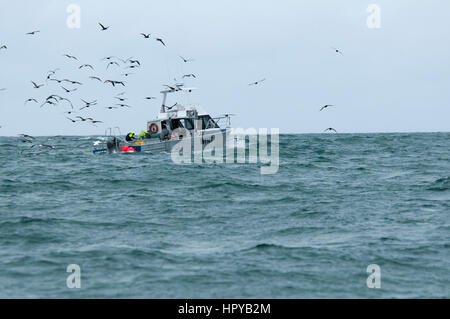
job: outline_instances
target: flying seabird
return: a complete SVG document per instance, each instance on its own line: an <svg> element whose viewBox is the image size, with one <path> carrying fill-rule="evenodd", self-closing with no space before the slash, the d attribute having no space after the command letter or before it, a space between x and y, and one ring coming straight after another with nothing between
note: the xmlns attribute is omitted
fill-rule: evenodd
<svg viewBox="0 0 450 319"><path fill-rule="evenodd" d="M126 98L121 98L116 96L116 97L113 98L117 99L122 102L128 99Z"/></svg>
<svg viewBox="0 0 450 319"><path fill-rule="evenodd" d="M188 58L186 58L182 57L184 56L179 55L179 56L185 63L190 62L195 60Z"/></svg>
<svg viewBox="0 0 450 319"><path fill-rule="evenodd" d="M37 84L33 81L30 82L33 84L33 85L35 89L37 89L45 85L43 84L39 85Z"/></svg>
<svg viewBox="0 0 450 319"><path fill-rule="evenodd" d="M88 67L92 69L93 70L94 70L93 66L89 64L84 64L80 66L79 69L82 69L84 67Z"/></svg>
<svg viewBox="0 0 450 319"><path fill-rule="evenodd" d="M72 119L68 117L65 117L73 123L76 123L77 121Z"/></svg>
<svg viewBox="0 0 450 319"><path fill-rule="evenodd" d="M102 81L99 77L93 76L88 77L91 79L99 80L98 81L102 82Z"/></svg>
<svg viewBox="0 0 450 319"><path fill-rule="evenodd" d="M143 37L147 39L150 38L151 33L147 34L143 33L140 33Z"/></svg>
<svg viewBox="0 0 450 319"><path fill-rule="evenodd" d="M27 99L24 103L25 106L28 102L34 101L32 102L38 103L38 101L37 100L33 98L31 98Z"/></svg>
<svg viewBox="0 0 450 319"><path fill-rule="evenodd" d="M26 33L26 35L33 35L41 31L37 30L35 31L34 31Z"/></svg>
<svg viewBox="0 0 450 319"><path fill-rule="evenodd" d="M0 50L5 49L6 51L7 47L6 45L2 45L0 48Z"/></svg>
<svg viewBox="0 0 450 319"><path fill-rule="evenodd" d="M333 128L331 127L326 129L325 128L324 132L330 131L334 131L336 133L338 132Z"/></svg>
<svg viewBox="0 0 450 319"><path fill-rule="evenodd" d="M321 111L326 108L330 107L331 106L335 106L333 105L327 105L329 104L325 105L319 110Z"/></svg>
<svg viewBox="0 0 450 319"><path fill-rule="evenodd" d="M197 78L196 77L194 74L185 74L185 76L184 74L182 78L189 77Z"/></svg>
<svg viewBox="0 0 450 319"><path fill-rule="evenodd" d="M64 88L66 87L61 86L61 87L66 93L70 93L77 90L77 88L71 90Z"/></svg>
<svg viewBox="0 0 450 319"><path fill-rule="evenodd" d="M343 55L342 51L337 48L333 47L330 47L335 50L335 52L340 54Z"/></svg>
<svg viewBox="0 0 450 319"><path fill-rule="evenodd" d="M255 82L250 83L249 86L253 85L257 85L261 82L265 81L267 79L264 78L260 80Z"/></svg>
<svg viewBox="0 0 450 319"><path fill-rule="evenodd" d="M120 66L117 62L113 61L111 62L109 62L106 68L107 69L108 69L110 65L115 64L115 65Z"/></svg>
<svg viewBox="0 0 450 319"><path fill-rule="evenodd" d="M154 99L156 99L156 97L145 97L145 99L149 100Z"/></svg>
<svg viewBox="0 0 450 319"><path fill-rule="evenodd" d="M114 104L120 106L121 107L125 107L130 108L131 106L124 104Z"/></svg>
<svg viewBox="0 0 450 319"><path fill-rule="evenodd" d="M62 55L70 59L78 60L77 57L67 54Z"/></svg>
<svg viewBox="0 0 450 319"><path fill-rule="evenodd" d="M156 42L157 41L161 42L164 46L166 46L162 39L160 38L156 38Z"/></svg>
<svg viewBox="0 0 450 319"><path fill-rule="evenodd" d="M103 31L107 30L110 26L106 27L102 24L101 23L97 23L100 25L101 29L101 31Z"/></svg>

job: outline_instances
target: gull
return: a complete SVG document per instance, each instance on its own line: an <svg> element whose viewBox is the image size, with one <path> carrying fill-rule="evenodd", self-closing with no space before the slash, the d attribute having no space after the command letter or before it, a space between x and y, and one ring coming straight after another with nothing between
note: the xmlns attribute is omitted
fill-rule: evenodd
<svg viewBox="0 0 450 319"><path fill-rule="evenodd" d="M82 69L84 67L88 67L92 69L93 70L94 70L93 66L89 64L84 64L80 66L79 69Z"/></svg>
<svg viewBox="0 0 450 319"><path fill-rule="evenodd" d="M34 101L32 102L38 103L38 101L37 100L33 98L31 98L27 99L24 103L25 106L28 102Z"/></svg>
<svg viewBox="0 0 450 319"><path fill-rule="evenodd" d="M122 84L120 85L125 86L124 82L123 81L107 80L103 83L107 83L107 82L112 84L113 86L114 88L116 84Z"/></svg>
<svg viewBox="0 0 450 319"><path fill-rule="evenodd" d="M134 74L132 73L126 73L121 75L124 76L129 77L127 76Z"/></svg>
<svg viewBox="0 0 450 319"><path fill-rule="evenodd" d="M62 101L62 100L67 101L70 105L73 110L73 105L71 101L69 99L61 97L59 97L59 100Z"/></svg>
<svg viewBox="0 0 450 319"><path fill-rule="evenodd" d="M185 76L184 74L182 78L189 77L197 78L196 77L194 74L186 74Z"/></svg>
<svg viewBox="0 0 450 319"><path fill-rule="evenodd" d="M330 47L335 50L335 52L340 54L343 55L342 51L335 47Z"/></svg>
<svg viewBox="0 0 450 319"><path fill-rule="evenodd" d="M91 118L84 118L80 116L77 116L78 119L79 117L81 121L84 122L88 120L94 120Z"/></svg>
<svg viewBox="0 0 450 319"><path fill-rule="evenodd" d="M111 110L112 109L116 109L119 107L114 106L110 106L108 107L104 107Z"/></svg>
<svg viewBox="0 0 450 319"><path fill-rule="evenodd" d="M122 107L126 107L130 108L131 106L124 104L114 104L119 106Z"/></svg>
<svg viewBox="0 0 450 319"><path fill-rule="evenodd" d="M262 79L261 80L250 83L249 86L253 85L257 85L261 82L265 81L267 79L264 78Z"/></svg>
<svg viewBox="0 0 450 319"><path fill-rule="evenodd" d="M71 90L64 88L66 87L61 86L61 87L66 93L70 93L77 90L77 88Z"/></svg>
<svg viewBox="0 0 450 319"><path fill-rule="evenodd" d="M135 68L139 68L139 66L137 65L131 65L126 68L129 68L134 69Z"/></svg>
<svg viewBox="0 0 450 319"><path fill-rule="evenodd" d="M179 55L179 56L185 63L190 62L195 60L188 58L186 58L182 57L184 56Z"/></svg>
<svg viewBox="0 0 450 319"><path fill-rule="evenodd" d="M333 105L327 105L329 104L325 105L319 110L321 111L326 108L330 107L331 106L335 106Z"/></svg>
<svg viewBox="0 0 450 319"><path fill-rule="evenodd" d="M104 123L102 121L96 120L91 120L91 123L95 124L96 123Z"/></svg>
<svg viewBox="0 0 450 319"><path fill-rule="evenodd" d="M156 99L156 97L145 97L145 99L149 100L154 99Z"/></svg>
<svg viewBox="0 0 450 319"><path fill-rule="evenodd" d="M88 102L82 99L81 99L85 104L85 106L79 109L81 110L85 108L89 108L91 106L97 105L97 100L91 101L93 102Z"/></svg>
<svg viewBox="0 0 450 319"><path fill-rule="evenodd" d="M57 103L51 101L51 100L47 100L40 106L41 108L47 104L52 105L56 105Z"/></svg>
<svg viewBox="0 0 450 319"><path fill-rule="evenodd" d="M68 117L65 117L73 123L76 123L77 121L72 119Z"/></svg>
<svg viewBox="0 0 450 319"><path fill-rule="evenodd" d="M334 131L336 133L338 132L333 128L331 127L326 129L325 128L324 132L330 131Z"/></svg>
<svg viewBox="0 0 450 319"><path fill-rule="evenodd" d="M139 65L140 66L141 65L139 61L138 60L134 60L128 59L127 61L133 64L134 63Z"/></svg>
<svg viewBox="0 0 450 319"><path fill-rule="evenodd" d="M62 80L55 79L53 78L49 78L49 77L47 78L51 81L55 81L59 83L62 83L64 81Z"/></svg>
<svg viewBox="0 0 450 319"><path fill-rule="evenodd" d="M151 33L147 34L143 33L140 33L143 37L147 39L150 38Z"/></svg>
<svg viewBox="0 0 450 319"><path fill-rule="evenodd" d="M40 32L41 31L37 30L35 31L34 31L26 33L26 35L33 35Z"/></svg>
<svg viewBox="0 0 450 319"><path fill-rule="evenodd" d="M122 102L128 99L126 98L115 97L113 98L117 99Z"/></svg>
<svg viewBox="0 0 450 319"><path fill-rule="evenodd" d="M107 70L109 67L109 66L114 64L118 66L120 66L117 62L113 61L111 62L109 62L106 68Z"/></svg>
<svg viewBox="0 0 450 319"><path fill-rule="evenodd" d="M116 95L119 96L126 94L125 93L127 92L122 92L118 94Z"/></svg>
<svg viewBox="0 0 450 319"><path fill-rule="evenodd" d="M75 81L68 79L64 79L60 81L68 82L72 84L76 84L81 85L83 84L77 81Z"/></svg>
<svg viewBox="0 0 450 319"><path fill-rule="evenodd" d="M67 54L62 55L70 59L78 60L77 57Z"/></svg>
<svg viewBox="0 0 450 319"><path fill-rule="evenodd" d="M101 31L103 31L107 30L110 26L106 27L102 24L101 23L97 23L100 25L101 29Z"/></svg>
<svg viewBox="0 0 450 319"><path fill-rule="evenodd" d="M93 76L88 77L91 79L99 80L98 81L102 82L102 81L99 77Z"/></svg>
<svg viewBox="0 0 450 319"><path fill-rule="evenodd" d="M39 89L41 87L45 85L43 84L39 85L32 81L31 82L33 85L35 89Z"/></svg>
<svg viewBox="0 0 450 319"><path fill-rule="evenodd" d="M160 38L156 38L156 42L157 41L161 42L164 46L166 46L162 39Z"/></svg>
<svg viewBox="0 0 450 319"><path fill-rule="evenodd" d="M5 49L6 51L7 47L6 45L2 45L0 48L0 50Z"/></svg>

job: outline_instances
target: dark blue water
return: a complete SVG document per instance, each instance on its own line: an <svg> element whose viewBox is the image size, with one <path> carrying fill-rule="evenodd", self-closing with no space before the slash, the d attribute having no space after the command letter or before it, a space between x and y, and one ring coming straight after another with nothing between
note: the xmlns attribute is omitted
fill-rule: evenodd
<svg viewBox="0 0 450 319"><path fill-rule="evenodd" d="M45 142L55 145L56 149L30 148L16 138L0 138L0 297L79 297L196 298L200 297L347 298L450 297L450 133L429 134L372 134L282 135L280 139L280 169L276 175L261 175L258 164L175 165L168 154L132 154L92 155L91 146L96 137L61 137ZM69 289L66 285L66 266L77 263L81 268L81 289ZM381 289L368 289L366 268L370 263L381 266Z"/></svg>

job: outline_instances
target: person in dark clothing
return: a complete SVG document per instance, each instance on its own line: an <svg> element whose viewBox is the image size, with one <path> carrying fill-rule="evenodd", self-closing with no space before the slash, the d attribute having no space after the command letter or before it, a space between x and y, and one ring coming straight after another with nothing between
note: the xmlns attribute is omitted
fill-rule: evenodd
<svg viewBox="0 0 450 319"><path fill-rule="evenodd" d="M131 141L136 139L135 137L135 133L133 132L129 132L131 133L128 133L126 137L126 141Z"/></svg>

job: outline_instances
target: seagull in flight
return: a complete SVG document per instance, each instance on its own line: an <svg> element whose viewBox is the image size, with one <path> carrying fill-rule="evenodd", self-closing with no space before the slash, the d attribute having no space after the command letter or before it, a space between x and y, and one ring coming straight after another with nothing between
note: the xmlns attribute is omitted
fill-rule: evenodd
<svg viewBox="0 0 450 319"><path fill-rule="evenodd" d="M186 74L185 76L184 74L182 78L191 77L195 78L197 77L193 74Z"/></svg>
<svg viewBox="0 0 450 319"><path fill-rule="evenodd" d="M145 99L149 100L156 99L156 97L145 97Z"/></svg>
<svg viewBox="0 0 450 319"><path fill-rule="evenodd" d="M342 51L339 49L335 47L330 47L335 50L335 52L340 54L343 55Z"/></svg>
<svg viewBox="0 0 450 319"><path fill-rule="evenodd" d="M77 88L70 90L62 86L61 87L66 93L70 93L76 91L77 89Z"/></svg>
<svg viewBox="0 0 450 319"><path fill-rule="evenodd" d="M33 35L40 32L41 31L37 30L35 31L34 31L26 33L26 35Z"/></svg>
<svg viewBox="0 0 450 319"><path fill-rule="evenodd" d="M78 60L77 57L67 54L62 55L70 59Z"/></svg>
<svg viewBox="0 0 450 319"><path fill-rule="evenodd" d="M92 69L93 70L94 70L93 66L89 64L84 64L80 66L79 69L81 69L85 67L88 67Z"/></svg>
<svg viewBox="0 0 450 319"><path fill-rule="evenodd" d="M93 76L88 77L91 79L97 80L101 82L103 82L99 77Z"/></svg>
<svg viewBox="0 0 450 319"><path fill-rule="evenodd" d="M6 45L2 45L0 48L0 50L5 49L6 51L7 47Z"/></svg>
<svg viewBox="0 0 450 319"><path fill-rule="evenodd" d="M101 31L109 30L107 29L111 26L106 27L101 23L97 23L100 25L101 29Z"/></svg>
<svg viewBox="0 0 450 319"><path fill-rule="evenodd" d="M264 77L262 80L261 78L261 80L250 83L249 86L256 85L257 85L262 82L266 80Z"/></svg>
<svg viewBox="0 0 450 319"><path fill-rule="evenodd" d="M157 41L161 42L164 46L166 46L162 39L160 38L156 38L156 42Z"/></svg>
<svg viewBox="0 0 450 319"><path fill-rule="evenodd" d="M68 117L65 117L73 123L76 123L77 121L72 119Z"/></svg>
<svg viewBox="0 0 450 319"><path fill-rule="evenodd" d="M145 34L146 33L141 33L142 36L147 39L150 38L151 33Z"/></svg>
<svg viewBox="0 0 450 319"><path fill-rule="evenodd" d="M115 65L120 66L117 62L113 61L111 62L109 62L106 68L107 70L109 67L109 66L114 64Z"/></svg>
<svg viewBox="0 0 450 319"><path fill-rule="evenodd" d="M184 56L179 55L179 57L184 61L182 62L186 62L184 63L195 61L193 59L187 58L182 57Z"/></svg>
<svg viewBox="0 0 450 319"><path fill-rule="evenodd" d="M333 128L332 127L325 129L324 132L330 131L334 131L335 133L339 133Z"/></svg>
<svg viewBox="0 0 450 319"><path fill-rule="evenodd" d="M40 85L37 84L33 81L30 82L33 84L33 85L35 89L39 89L40 87L44 86L44 84L40 84Z"/></svg>
<svg viewBox="0 0 450 319"><path fill-rule="evenodd" d="M34 101L32 102L38 103L38 101L37 100L33 98L30 98L26 100L24 104L25 105L29 102Z"/></svg>
<svg viewBox="0 0 450 319"><path fill-rule="evenodd" d="M331 106L335 106L333 105L327 105L329 104L325 105L318 111L322 111L322 110Z"/></svg>

